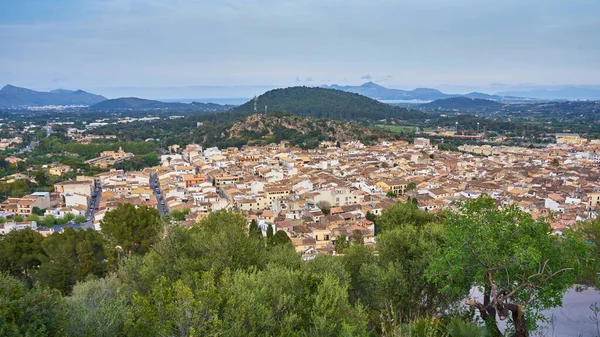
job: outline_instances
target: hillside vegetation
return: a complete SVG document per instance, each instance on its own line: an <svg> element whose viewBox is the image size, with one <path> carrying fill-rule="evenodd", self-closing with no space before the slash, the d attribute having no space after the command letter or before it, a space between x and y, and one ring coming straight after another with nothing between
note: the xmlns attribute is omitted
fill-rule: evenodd
<svg viewBox="0 0 600 337"><path fill-rule="evenodd" d="M314 148L318 146L321 141L352 141L359 140L369 144L381 137L391 137L391 133L376 131L350 123L321 119L317 119L295 116L281 116L281 117L258 115L252 115L234 124L227 132L230 139L243 140L245 143L266 145L275 142L287 141L291 144L303 148Z"/></svg>
<svg viewBox="0 0 600 337"><path fill-rule="evenodd" d="M269 111L288 111L296 115L340 120L377 119L391 118L404 119L423 119L428 116L422 112L388 105L361 95L332 89L303 87L293 87L282 89L276 89L267 92L257 97L257 106L258 112L264 112L266 106ZM234 112L254 112L254 99L233 109Z"/></svg>

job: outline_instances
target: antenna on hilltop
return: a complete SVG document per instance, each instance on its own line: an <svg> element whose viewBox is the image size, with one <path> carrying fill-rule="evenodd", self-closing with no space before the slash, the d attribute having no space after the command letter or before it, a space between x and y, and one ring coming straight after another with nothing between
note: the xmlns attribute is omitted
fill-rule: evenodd
<svg viewBox="0 0 600 337"><path fill-rule="evenodd" d="M256 95L254 98L254 112L257 113L257 104L258 98Z"/></svg>
<svg viewBox="0 0 600 337"><path fill-rule="evenodd" d="M268 112L267 106L266 104L265 107L265 115L267 115L267 110Z"/></svg>

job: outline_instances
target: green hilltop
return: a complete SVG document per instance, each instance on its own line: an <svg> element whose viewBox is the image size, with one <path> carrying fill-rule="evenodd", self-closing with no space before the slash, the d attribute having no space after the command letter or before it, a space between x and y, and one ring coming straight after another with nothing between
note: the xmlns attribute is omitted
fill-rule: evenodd
<svg viewBox="0 0 600 337"><path fill-rule="evenodd" d="M257 97L257 112L264 112L266 105L268 111L278 112L287 111L295 115L322 118L344 120L355 119L382 119L386 118L409 119L424 119L427 115L420 111L392 106L361 95L333 89L312 87L291 87L289 88L271 90ZM233 111L248 113L254 112L255 101L251 100L233 109Z"/></svg>

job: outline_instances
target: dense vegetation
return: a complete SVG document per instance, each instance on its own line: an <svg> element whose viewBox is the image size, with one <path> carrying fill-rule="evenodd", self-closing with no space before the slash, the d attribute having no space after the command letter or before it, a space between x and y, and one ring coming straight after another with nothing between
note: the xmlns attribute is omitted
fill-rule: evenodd
<svg viewBox="0 0 600 337"><path fill-rule="evenodd" d="M277 111L288 111L296 115L330 119L349 120L369 119L373 120L383 119L388 117L407 120L428 118L426 114L420 111L391 106L361 95L332 89L304 87L294 87L290 88L271 90L257 97L257 108L262 113L267 105L268 110ZM244 104L231 110L237 112L254 113L254 99Z"/></svg>
<svg viewBox="0 0 600 337"><path fill-rule="evenodd" d="M344 254L339 256L318 256L310 261L302 261L284 232L268 230L265 238L254 221L250 225L240 213L219 211L192 227L161 224L155 210L122 206L108 213L102 225L103 232L65 230L45 238L30 230L11 232L0 243L0 335L97 336L196 336L202 335L245 336L363 336L376 335L399 336L483 336L497 333L496 319L504 315L504 309L520 308L515 336L527 336L521 329L534 329L540 310L560 304L563 292L578 280L595 283L593 258L598 258L596 251L590 250L578 233L586 233L585 240L598 242L598 223L587 223L584 230L553 237L547 224L513 208L498 210L490 199L481 199L464 205L459 212L434 215L419 210L411 203L401 203L388 209L379 217L370 216L376 223L378 235L377 251L362 245L361 240L340 240ZM474 304L480 311L476 314L459 306L474 284L481 286L486 295L486 302Z"/></svg>

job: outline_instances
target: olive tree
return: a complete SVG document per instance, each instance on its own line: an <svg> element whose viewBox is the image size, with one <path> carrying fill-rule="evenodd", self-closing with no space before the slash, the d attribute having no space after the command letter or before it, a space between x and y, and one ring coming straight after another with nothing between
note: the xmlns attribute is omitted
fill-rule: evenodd
<svg viewBox="0 0 600 337"><path fill-rule="evenodd" d="M514 327L514 337L528 336L531 329L540 317L540 311L552 307L560 306L564 294L574 283L582 268L589 253L587 246L573 231L562 235L553 235L550 226L543 220L534 220L529 214L522 211L515 206L500 208L494 204L494 200L487 196L461 204L457 213L448 214L445 223L445 243L438 251L428 270L430 278L445 285L443 291L468 293L472 286L476 286L483 294L483 301L473 298L464 303L477 309L492 336L501 336L496 319L505 320L511 316Z"/></svg>

